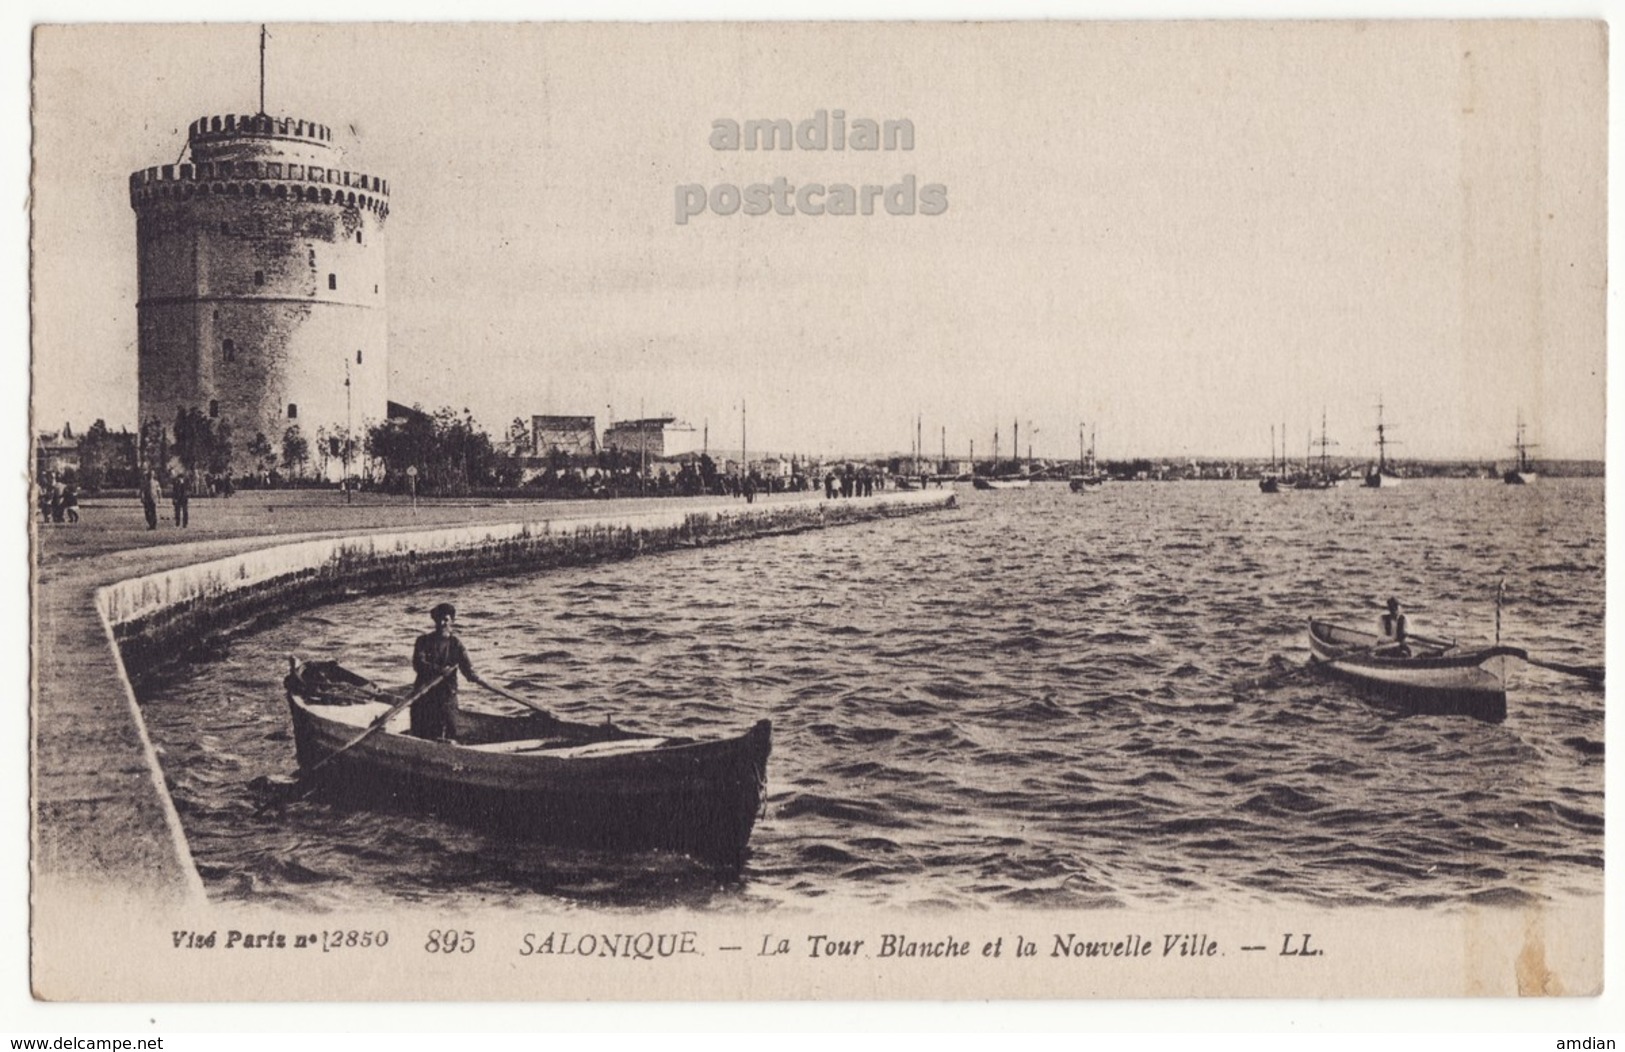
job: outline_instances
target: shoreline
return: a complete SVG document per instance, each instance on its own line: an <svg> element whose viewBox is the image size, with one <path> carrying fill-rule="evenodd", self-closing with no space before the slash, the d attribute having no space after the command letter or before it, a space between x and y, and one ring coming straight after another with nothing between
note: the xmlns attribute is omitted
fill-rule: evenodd
<svg viewBox="0 0 1625 1052"><path fill-rule="evenodd" d="M166 902L198 904L207 900L131 687L131 677L169 663L214 634L339 598L672 550L921 513L953 506L952 489L827 500L820 494L766 497L754 504L723 498L602 500L537 504L419 502L414 514L405 501L344 505L329 496L281 502L282 519L254 519L256 502L222 498L198 502L197 529L147 531L138 506L94 508L106 518L34 534L34 660L30 781L35 906L79 884L117 884ZM338 530L331 524L346 517L353 524Z"/></svg>

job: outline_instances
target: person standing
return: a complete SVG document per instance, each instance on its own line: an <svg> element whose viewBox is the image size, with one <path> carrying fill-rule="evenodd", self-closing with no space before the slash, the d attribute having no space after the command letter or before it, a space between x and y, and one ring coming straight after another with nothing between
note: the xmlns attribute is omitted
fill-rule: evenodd
<svg viewBox="0 0 1625 1052"><path fill-rule="evenodd" d="M149 468L143 476L139 491L148 530L156 530L158 522L157 504L159 489L159 484L153 471Z"/></svg>
<svg viewBox="0 0 1625 1052"><path fill-rule="evenodd" d="M172 485L171 493L174 515L174 520L177 527L186 528L189 523L189 489L186 472L176 475Z"/></svg>
<svg viewBox="0 0 1625 1052"><path fill-rule="evenodd" d="M412 704L410 712L410 732L412 736L432 740L453 740L457 737L458 687L458 671L471 681L494 691L473 669L466 649L454 633L456 611L452 603L440 603L429 612L435 629L418 637L414 645L413 666L416 676L414 692L421 690L443 675L444 679L427 690Z"/></svg>
<svg viewBox="0 0 1625 1052"><path fill-rule="evenodd" d="M1379 618L1379 628L1383 641L1377 652L1384 655L1395 656L1410 656L1410 650L1407 644L1408 630L1408 621L1397 598L1391 596L1387 602L1387 611Z"/></svg>

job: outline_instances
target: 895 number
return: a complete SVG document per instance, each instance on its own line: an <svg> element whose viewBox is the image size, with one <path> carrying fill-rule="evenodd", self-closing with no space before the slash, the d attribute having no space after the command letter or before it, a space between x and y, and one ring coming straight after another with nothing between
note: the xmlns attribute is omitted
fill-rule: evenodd
<svg viewBox="0 0 1625 1052"><path fill-rule="evenodd" d="M475 934L470 930L434 929L429 932L425 948L425 952L442 954L463 953L472 953L475 947Z"/></svg>

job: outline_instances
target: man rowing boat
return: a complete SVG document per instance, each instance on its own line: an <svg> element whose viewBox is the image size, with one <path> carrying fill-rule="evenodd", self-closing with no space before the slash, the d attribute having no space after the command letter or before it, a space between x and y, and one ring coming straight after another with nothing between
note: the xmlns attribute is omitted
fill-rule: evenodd
<svg viewBox="0 0 1625 1052"><path fill-rule="evenodd" d="M1380 656L1407 657L1411 656L1411 650L1407 644L1408 626L1406 615L1402 611L1398 598L1390 597L1387 602L1387 611L1379 618L1379 631L1384 641L1374 652Z"/></svg>
<svg viewBox="0 0 1625 1052"><path fill-rule="evenodd" d="M436 629L418 637L414 645L413 665L416 676L414 691L422 688L444 675L443 681L427 690L412 704L410 712L410 734L415 737L437 740L454 740L457 736L458 690L457 674L459 670L472 682L493 689L473 669L466 649L453 633L456 611L452 603L440 603L429 612Z"/></svg>

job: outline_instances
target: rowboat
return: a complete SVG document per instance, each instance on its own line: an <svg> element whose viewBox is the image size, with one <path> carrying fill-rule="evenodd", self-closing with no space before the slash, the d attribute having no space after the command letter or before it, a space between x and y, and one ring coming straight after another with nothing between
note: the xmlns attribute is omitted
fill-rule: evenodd
<svg viewBox="0 0 1625 1052"><path fill-rule="evenodd" d="M376 733L345 751L372 723L402 699L333 661L293 663L285 684L301 774L332 799L362 806L381 806L426 812L455 823L548 843L612 850L671 850L723 869L739 869L761 802L771 738L770 721L763 720L738 737L710 741L645 734L608 724L572 723L537 712L511 716L460 709L456 743L420 739L407 734L409 715L404 709Z"/></svg>
<svg viewBox="0 0 1625 1052"><path fill-rule="evenodd" d="M1310 619L1309 638L1312 660L1324 673L1359 686L1373 697L1408 713L1439 715L1466 715L1490 722L1500 722L1506 717L1506 694L1503 678L1484 667L1485 663L1506 653L1505 647L1463 651L1452 643L1412 636L1408 641L1412 653L1408 656L1384 653L1380 635Z"/></svg>

